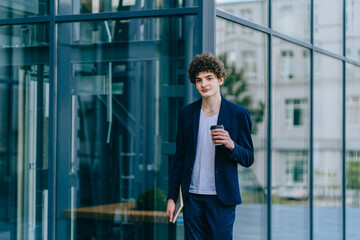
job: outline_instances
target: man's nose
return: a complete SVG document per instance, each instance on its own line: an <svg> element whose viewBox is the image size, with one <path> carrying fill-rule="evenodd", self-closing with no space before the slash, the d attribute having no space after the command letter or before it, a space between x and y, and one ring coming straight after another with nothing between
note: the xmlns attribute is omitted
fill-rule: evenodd
<svg viewBox="0 0 360 240"><path fill-rule="evenodd" d="M201 82L201 86L204 87L206 86L206 81L202 80Z"/></svg>

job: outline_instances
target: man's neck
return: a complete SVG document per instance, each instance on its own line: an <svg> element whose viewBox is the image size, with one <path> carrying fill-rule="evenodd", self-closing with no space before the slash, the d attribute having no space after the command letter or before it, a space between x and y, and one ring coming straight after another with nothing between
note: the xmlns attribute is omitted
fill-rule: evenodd
<svg viewBox="0 0 360 240"><path fill-rule="evenodd" d="M221 95L219 94L208 98L202 98L202 104L201 106L202 110L206 113L215 113L219 111L221 103Z"/></svg>

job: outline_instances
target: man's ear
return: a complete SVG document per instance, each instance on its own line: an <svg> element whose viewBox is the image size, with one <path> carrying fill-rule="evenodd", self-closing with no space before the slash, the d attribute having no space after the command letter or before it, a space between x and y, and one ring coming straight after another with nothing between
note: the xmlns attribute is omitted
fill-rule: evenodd
<svg viewBox="0 0 360 240"><path fill-rule="evenodd" d="M224 83L224 77L223 77L219 79L219 83L221 87Z"/></svg>

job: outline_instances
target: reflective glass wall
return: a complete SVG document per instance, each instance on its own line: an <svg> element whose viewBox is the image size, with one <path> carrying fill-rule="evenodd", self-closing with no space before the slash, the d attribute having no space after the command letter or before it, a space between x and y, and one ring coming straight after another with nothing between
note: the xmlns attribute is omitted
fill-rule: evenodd
<svg viewBox="0 0 360 240"><path fill-rule="evenodd" d="M341 55L343 54L343 41L344 43L343 34L343 1L333 0L313 0L314 8L314 14L313 18L314 24L314 43L318 46L322 48ZM358 2L357 0L352 2ZM353 21L356 22L355 18Z"/></svg>
<svg viewBox="0 0 360 240"><path fill-rule="evenodd" d="M286 34L297 38L301 40L309 42L311 33L311 0L273 0L272 3L273 12L271 18L272 16L272 23L274 29Z"/></svg>
<svg viewBox="0 0 360 240"><path fill-rule="evenodd" d="M90 13L111 12L126 11L130 11L147 10L156 9L177 8L198 6L198 0L164 0L160 1L148 0L56 0L58 3L58 14L69 14Z"/></svg>
<svg viewBox="0 0 360 240"><path fill-rule="evenodd" d="M50 0L4 0L0 1L0 19L21 18L25 17L40 16L45 16L49 14L49 10Z"/></svg>
<svg viewBox="0 0 360 240"><path fill-rule="evenodd" d="M360 85L360 0L247 1L241 0L56 0L5 0L0 3L0 239L185 239L182 219L175 225L168 224L165 212L169 173L174 155L178 112L181 107L199 97L185 75L188 65L194 55L203 51L215 52L224 62L228 70L228 78L222 90L223 95L250 110L254 127L252 133L255 150L255 164L249 169L239 168L239 180L243 203L236 208L234 239L254 240L289 239L344 239L360 240L360 190L359 185L360 137ZM217 25L207 24L213 20Z"/></svg>
<svg viewBox="0 0 360 240"><path fill-rule="evenodd" d="M309 118L310 106L310 51L306 49L277 38L273 38L272 67L272 152L272 235L274 239L308 239L309 233L309 157L310 135L310 122Z"/></svg>
<svg viewBox="0 0 360 240"><path fill-rule="evenodd" d="M346 56L354 60L359 61L360 61L360 41L358 41L360 37L360 33L359 29L360 25L360 1L358 0L347 0L345 1L346 7L345 6L346 13L345 17L346 23L346 27L345 31L346 37Z"/></svg>
<svg viewBox="0 0 360 240"><path fill-rule="evenodd" d="M360 34L359 30L360 0L328 1L317 0L289 1L263 1L217 0L216 50L219 57L223 55L239 69L245 81L256 88L249 87L248 92L252 102L265 101L265 117L260 125L264 126L263 132L253 134L255 152L259 154L262 145L257 141L261 133L265 136L266 152L262 157L256 154L254 166L248 170L264 181L259 184L264 187L265 205L257 214L247 216L246 211L251 209L248 205L254 201L250 198L237 208L237 218L244 220L243 227L235 224L236 239L359 239L360 235L357 226L360 218L357 183L359 179L358 168L359 153L358 110L358 97L360 90L358 86L360 63ZM251 76L265 76L262 85L252 85ZM267 40L267 44L259 46L257 34ZM247 189L243 184L240 191L247 197ZM259 164L263 164L263 172L257 172ZM258 184L257 180L251 179L252 184ZM245 169L239 176L248 174ZM253 121L258 117L253 113ZM267 54L259 55L260 50Z"/></svg>
<svg viewBox="0 0 360 240"><path fill-rule="evenodd" d="M48 195L48 144L49 100L49 53L48 24L43 24L0 26L0 153L0 239L45 239L47 235Z"/></svg>
<svg viewBox="0 0 360 240"><path fill-rule="evenodd" d="M342 170L343 166L342 155L343 112L342 89L342 62L316 52L314 58L314 68L318 70L314 72L314 80L313 118L314 128L313 135L314 139L313 146L314 151L313 156L313 161L314 167L313 172L314 186L313 184L314 208L314 239L342 239L342 203L342 190L343 186L342 179L343 174Z"/></svg>
<svg viewBox="0 0 360 240"><path fill-rule="evenodd" d="M167 201L168 173L171 166L177 125L177 113L191 96L191 87L186 78L186 67L194 54L198 38L195 34L198 27L195 16L185 17L151 18L139 18L110 21L94 21L62 23L58 27L58 116L56 180L57 217L56 222L56 239L171 239L171 234L168 230L168 219L165 212Z"/></svg>
<svg viewBox="0 0 360 240"><path fill-rule="evenodd" d="M357 239L360 234L360 229L357 227L360 223L360 178L359 174L360 168L360 67L352 64L346 64L347 75L346 84L346 96L345 100L346 116L346 166L345 170L346 176L346 230L347 228L346 239L353 240Z"/></svg>
<svg viewBox="0 0 360 240"><path fill-rule="evenodd" d="M253 124L252 135L255 151L255 161L253 166L249 170L239 166L238 170L239 182L243 203L236 208L236 218L234 226L234 239L265 239L266 233L266 207L267 199L266 195L267 181L267 167L266 163L267 149L267 120L268 116L267 109L268 102L267 97L268 86L267 68L267 52L268 44L266 35L248 28L228 22L219 18L216 23L216 50L217 54L223 61L227 70L227 77L222 88L222 94L229 100L245 107L250 110ZM227 27L232 24L232 28Z"/></svg>
<svg viewBox="0 0 360 240"><path fill-rule="evenodd" d="M215 0L217 8L221 10L257 24L268 26L268 0L256 1L228 0Z"/></svg>

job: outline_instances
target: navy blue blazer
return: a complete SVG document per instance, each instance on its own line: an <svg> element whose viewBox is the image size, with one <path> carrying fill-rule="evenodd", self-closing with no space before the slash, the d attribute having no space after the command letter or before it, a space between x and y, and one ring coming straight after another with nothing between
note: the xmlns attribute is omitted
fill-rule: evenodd
<svg viewBox="0 0 360 240"><path fill-rule="evenodd" d="M238 175L237 166L239 164L245 167L250 167L254 161L254 154L251 133L252 125L250 113L247 109L231 102L227 100L222 95L222 99L217 123L224 125L224 129L228 131L231 138L235 142L235 147L233 153L223 145L216 146L215 153L215 181L217 196L223 204L231 206L241 203L240 191L238 181ZM202 99L199 100L183 107L179 112L175 156L169 182L168 198L176 200L178 198L180 183L185 202L188 196L196 152L200 114Z"/></svg>

